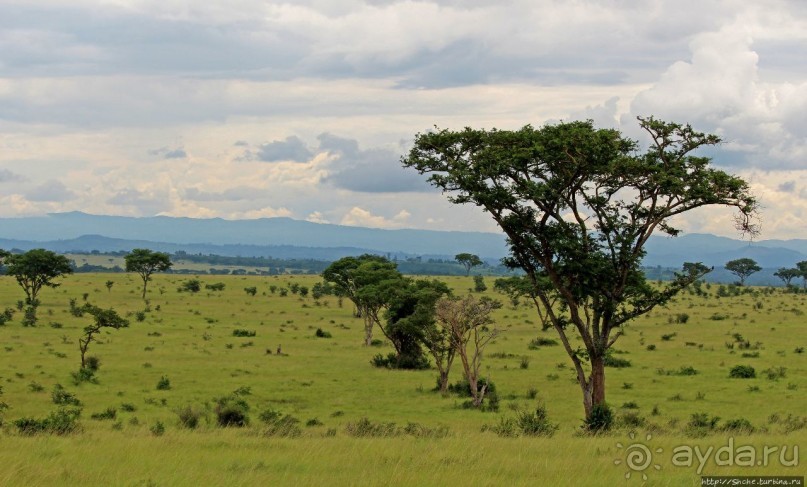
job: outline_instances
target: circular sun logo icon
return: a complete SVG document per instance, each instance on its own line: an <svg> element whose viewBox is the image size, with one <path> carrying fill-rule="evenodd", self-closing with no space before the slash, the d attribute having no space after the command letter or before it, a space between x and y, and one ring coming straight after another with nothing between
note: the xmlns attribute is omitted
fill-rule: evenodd
<svg viewBox="0 0 807 487"><path fill-rule="evenodd" d="M625 479L630 479L633 472L641 472L642 479L646 481L648 477L645 471L652 466L656 471L661 470L661 466L653 462L653 452L660 453L664 452L662 448L657 448L653 451L645 444L640 442L634 442L625 447L620 441L615 445L620 449L625 449L625 455L624 460L621 458L614 460L614 465L620 465L624 462L628 469L625 475ZM649 442L653 437L647 433L645 441ZM630 433L630 439L635 440L635 433Z"/></svg>

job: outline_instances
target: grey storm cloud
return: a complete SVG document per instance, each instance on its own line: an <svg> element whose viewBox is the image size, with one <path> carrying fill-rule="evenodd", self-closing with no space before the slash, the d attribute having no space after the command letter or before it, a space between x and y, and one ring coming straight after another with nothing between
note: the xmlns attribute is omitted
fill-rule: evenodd
<svg viewBox="0 0 807 487"><path fill-rule="evenodd" d="M179 159L186 158L187 154L185 150L184 149L178 148L179 149L174 149L166 152L163 157L166 159Z"/></svg>
<svg viewBox="0 0 807 487"><path fill-rule="evenodd" d="M40 202L57 202L68 201L76 198L76 194L68 189L64 184L56 180L49 180L27 192L25 196L29 201Z"/></svg>
<svg viewBox="0 0 807 487"><path fill-rule="evenodd" d="M307 162L313 157L313 153L305 144L301 139L296 136L290 136L283 140L275 141L261 145L259 149L254 154L255 158L261 161L268 162L291 161L298 162Z"/></svg>
<svg viewBox="0 0 807 487"><path fill-rule="evenodd" d="M780 184L777 189L780 191L787 193L793 193L795 190L796 186L795 181L788 181Z"/></svg>
<svg viewBox="0 0 807 487"><path fill-rule="evenodd" d="M339 188L357 192L372 193L397 192L426 192L435 190L426 182L425 177L419 175L413 170L405 170L399 162L400 154L391 150L379 148L373 148L364 150L360 149L357 141L324 133L319 136L320 150L329 152L333 158L329 167L329 175L323 178L322 182Z"/></svg>
<svg viewBox="0 0 807 487"><path fill-rule="evenodd" d="M0 169L0 183L9 182L21 182L27 179L22 176L12 172L6 169Z"/></svg>
<svg viewBox="0 0 807 487"><path fill-rule="evenodd" d="M164 159L183 159L187 157L187 152L181 147L176 148L162 147L161 148L149 150L149 154L157 156L161 154Z"/></svg>

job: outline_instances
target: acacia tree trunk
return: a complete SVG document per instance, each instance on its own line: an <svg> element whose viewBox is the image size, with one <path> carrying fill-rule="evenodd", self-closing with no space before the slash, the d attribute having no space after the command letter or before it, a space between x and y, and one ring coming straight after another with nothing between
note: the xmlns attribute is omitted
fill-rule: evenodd
<svg viewBox="0 0 807 487"><path fill-rule="evenodd" d="M602 356L596 356L592 355L590 358L591 371L588 378L585 382L580 384L583 392L583 401L586 417L590 420L594 406L604 404L605 402L605 382L604 359Z"/></svg>
<svg viewBox="0 0 807 487"><path fill-rule="evenodd" d="M438 381L439 385L439 392L443 393L447 392L448 388L448 384L449 372L448 370L442 367L438 367L439 371L439 377Z"/></svg>
<svg viewBox="0 0 807 487"><path fill-rule="evenodd" d="M364 313L364 323L365 339L364 346L371 346L372 342L372 333L374 325L374 322L369 314L370 313Z"/></svg>

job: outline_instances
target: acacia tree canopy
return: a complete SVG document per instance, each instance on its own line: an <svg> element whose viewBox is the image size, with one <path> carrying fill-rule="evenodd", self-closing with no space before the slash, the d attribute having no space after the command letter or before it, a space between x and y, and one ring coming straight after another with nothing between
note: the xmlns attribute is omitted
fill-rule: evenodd
<svg viewBox="0 0 807 487"><path fill-rule="evenodd" d="M740 280L740 286L744 285L746 279L751 275L763 269L753 259L747 258L742 258L727 262L725 265L725 269L736 275Z"/></svg>
<svg viewBox="0 0 807 487"><path fill-rule="evenodd" d="M334 292L337 296L346 297L354 303L357 313L363 317L365 322L365 345L369 346L372 341L372 330L375 325L381 327L379 315L380 310L386 306L389 294L388 290L398 286L402 278L396 264L383 257L369 254L365 254L357 257L345 257L334 262L324 270L322 275L326 282L331 283Z"/></svg>
<svg viewBox="0 0 807 487"><path fill-rule="evenodd" d="M172 265L169 254L161 252L157 252L146 249L133 249L130 253L125 256L125 270L128 272L135 272L139 274L143 280L143 285L142 298L145 300L148 280L151 280L151 275L155 272L163 272L169 269Z"/></svg>
<svg viewBox="0 0 807 487"><path fill-rule="evenodd" d="M0 257L5 262L7 275L13 275L26 294L26 303L36 307L38 293L44 287L56 287L60 284L53 282L56 278L73 272L71 261L66 257L44 249L33 249L21 254L10 254L6 252L0 252Z"/></svg>
<svg viewBox="0 0 807 487"><path fill-rule="evenodd" d="M640 266L649 236L658 231L675 237L680 231L673 226L673 217L705 206L720 205L738 208L737 227L744 232L755 234L754 216L758 205L743 179L710 167L710 159L691 154L698 148L719 143L719 137L694 131L690 126L660 121L652 117L638 120L650 139L649 149L641 153L636 142L611 129L596 129L591 121L577 121L535 128L529 125L515 131L466 129L459 131L440 129L416 135L413 148L402 160L403 165L429 175L430 183L448 193L451 203L473 204L487 211L507 236L510 253L507 264L523 270L534 285L539 304L548 315L575 367L587 418L595 405L605 404L604 358L607 350L618 340L621 325L663 303L703 275L703 268L690 266L673 281L660 288L648 285ZM578 333L585 349L573 348L568 333ZM553 294L560 299L561 307L550 306ZM552 285L549 293L541 284L545 278Z"/></svg>
<svg viewBox="0 0 807 487"><path fill-rule="evenodd" d="M460 253L455 256L455 260L459 263L464 267L466 271L466 275L469 275L472 268L483 264L483 261L477 255L469 253Z"/></svg>

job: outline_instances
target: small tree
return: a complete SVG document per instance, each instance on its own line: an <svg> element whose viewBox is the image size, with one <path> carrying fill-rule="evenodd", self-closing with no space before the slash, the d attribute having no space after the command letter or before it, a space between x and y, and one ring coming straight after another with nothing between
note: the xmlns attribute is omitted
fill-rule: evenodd
<svg viewBox="0 0 807 487"><path fill-rule="evenodd" d="M35 308L38 304L38 294L43 287L49 287L54 288L60 286L54 279L73 272L71 262L66 257L44 249L35 249L21 254L11 254L5 253L4 259L7 269L7 274L14 276L26 295L26 304Z"/></svg>
<svg viewBox="0 0 807 487"><path fill-rule="evenodd" d="M748 258L742 258L727 262L725 265L725 269L736 275L740 279L739 283L740 287L744 285L746 279L751 275L763 269L752 259Z"/></svg>
<svg viewBox="0 0 807 487"><path fill-rule="evenodd" d="M142 298L146 299L147 284L151 279L151 275L156 272L163 272L171 268L172 265L169 254L161 252L155 252L148 249L133 249L130 253L125 256L125 268L127 272L136 272L141 276L143 283Z"/></svg>
<svg viewBox="0 0 807 487"><path fill-rule="evenodd" d="M482 260L476 255L468 253L460 253L455 256L455 260L459 263L465 268L467 277L470 273L470 270L474 267L479 266L483 264Z"/></svg>
<svg viewBox="0 0 807 487"><path fill-rule="evenodd" d="M94 320L92 324L84 327L84 334L79 340L79 346L81 354L81 369L85 369L87 364L86 355L89 346L92 341L96 340L96 336L104 328L120 329L129 325L128 320L120 317L116 311L112 309L102 309L88 303L81 308L86 313L92 315Z"/></svg>
<svg viewBox="0 0 807 487"><path fill-rule="evenodd" d="M796 268L798 269L803 280L803 287L807 289L807 261L801 261L796 264Z"/></svg>
<svg viewBox="0 0 807 487"><path fill-rule="evenodd" d="M105 285L108 290L108 292L111 292L111 290L114 284L114 281L110 280L105 281Z"/></svg>
<svg viewBox="0 0 807 487"><path fill-rule="evenodd" d="M493 310L502 306L499 302L488 298L477 299L470 295L463 298L441 298L436 304L435 315L437 320L448 335L451 346L460 358L462 363L465 376L468 381L474 407L481 407L485 397L487 384L479 387L481 363L484 349L500 332L487 326L494 323L490 315Z"/></svg>
<svg viewBox="0 0 807 487"><path fill-rule="evenodd" d="M387 338L391 341L396 351L396 362L392 366L403 369L424 369L429 367L428 359L424 356L422 345L431 348L428 342L428 330L434 326L434 317L436 301L443 296L450 294L450 290L446 284L437 280L418 280L404 279L397 283L386 287L387 297L383 298L388 304L386 314L386 325L382 330Z"/></svg>
<svg viewBox="0 0 807 487"><path fill-rule="evenodd" d="M474 291L480 293L486 291L487 289L483 276L479 275L475 275L473 279L474 281Z"/></svg>
<svg viewBox="0 0 807 487"><path fill-rule="evenodd" d="M773 274L782 280L786 287L791 287L791 281L796 278L801 276L801 271L797 268L780 268Z"/></svg>
<svg viewBox="0 0 807 487"><path fill-rule="evenodd" d="M347 257L337 260L324 270L322 275L326 282L331 283L334 294L340 298L346 297L354 303L357 316L364 318L365 346L371 346L373 329L377 324L380 328L379 312L386 306L388 294L385 289L402 278L396 264L383 257L369 254L365 254L358 257Z"/></svg>

